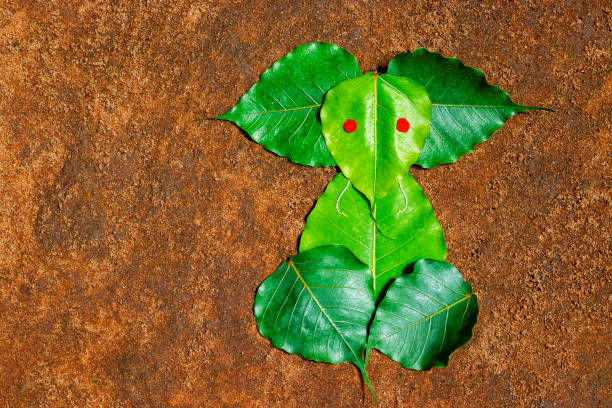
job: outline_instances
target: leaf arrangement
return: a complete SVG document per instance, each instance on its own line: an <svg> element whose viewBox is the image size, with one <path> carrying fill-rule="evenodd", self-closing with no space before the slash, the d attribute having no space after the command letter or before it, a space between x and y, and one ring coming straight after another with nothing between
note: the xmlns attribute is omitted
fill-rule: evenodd
<svg viewBox="0 0 612 408"><path fill-rule="evenodd" d="M255 300L254 311L260 333L277 347L311 360L334 363L350 362L356 365L374 395L365 369L371 352L375 348L406 368L421 370L447 366L451 354L471 338L478 312L477 297L456 268L445 261L446 247L442 229L427 198L408 170L414 164L427 168L454 162L492 134L517 112L540 109L516 104L499 88L488 84L483 73L460 62L423 49L396 56L390 63L387 74L369 73L362 75L354 57L336 44L312 43L297 48L272 65L230 111L216 118L234 122L265 148L296 163L314 166L338 166L341 171L331 182L307 218L298 253L281 266L259 286Z"/></svg>

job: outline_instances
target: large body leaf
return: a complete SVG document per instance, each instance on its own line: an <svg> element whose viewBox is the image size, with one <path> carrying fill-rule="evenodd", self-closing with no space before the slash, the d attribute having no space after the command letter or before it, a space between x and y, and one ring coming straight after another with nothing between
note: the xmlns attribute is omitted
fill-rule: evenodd
<svg viewBox="0 0 612 408"><path fill-rule="evenodd" d="M447 365L451 353L466 343L472 336L472 331L477 319L478 309L477 300L470 285L464 281L460 273L449 263L430 260L420 260L415 264L413 273L399 277L392 283L378 307L370 329L368 349L376 348L406 368L424 370L433 367L443 367Z"/></svg>
<svg viewBox="0 0 612 408"><path fill-rule="evenodd" d="M319 247L300 253L281 265L278 270L263 282L258 289L255 301L254 310L260 334L271 340L273 345L291 353L297 354L307 359L332 363L351 362L358 366L365 376L363 357L367 339L367 327L374 311L374 299L368 267L357 259L348 249L336 245Z"/></svg>
<svg viewBox="0 0 612 408"><path fill-rule="evenodd" d="M234 122L265 148L296 163L315 166L331 166L335 164L326 146L321 133L321 125L317 116L325 94L334 86L343 81L360 75L360 69L354 57L343 49L333 44L321 43L313 43L300 46L276 62L261 75L259 82L252 87L231 110L217 118Z"/></svg>
<svg viewBox="0 0 612 408"><path fill-rule="evenodd" d="M342 174L338 174L329 185L306 220L306 227L300 240L300 252L322 245L337 244L347 247L363 262L370 266L371 284L377 297L389 280L400 275L405 266L421 258L444 259L446 255L446 246L441 228L429 202L416 182L409 174L402 181L404 195L399 188L378 204L378 221L372 219L367 201L348 181ZM394 239L388 238L385 233L392 230L397 234Z"/></svg>
<svg viewBox="0 0 612 408"><path fill-rule="evenodd" d="M321 117L325 139L328 147L343 174L369 199L374 214L375 202L383 198L398 186L399 179L407 174L410 167L417 159L429 132L429 123L431 108L425 89L412 80L393 76L369 73L360 77L342 82L328 92L321 110ZM344 126L348 119L356 122L356 131L347 131ZM406 120L410 128L406 131L398 131L398 120Z"/></svg>
<svg viewBox="0 0 612 408"><path fill-rule="evenodd" d="M489 139L490 135L502 126L504 122L519 111L536 110L540 108L519 105L511 101L509 95L498 87L488 84L482 72L464 64L456 58L446 58L421 48L411 53L398 54L391 62L388 69L388 74L410 78L425 87L432 104L431 131L417 161L419 165L425 168L431 168L443 163L453 163L460 157L473 150L476 144Z"/></svg>

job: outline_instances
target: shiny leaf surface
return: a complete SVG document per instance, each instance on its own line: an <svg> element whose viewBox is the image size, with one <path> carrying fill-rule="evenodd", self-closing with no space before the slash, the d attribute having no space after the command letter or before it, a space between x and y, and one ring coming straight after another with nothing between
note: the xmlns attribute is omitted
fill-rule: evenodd
<svg viewBox="0 0 612 408"><path fill-rule="evenodd" d="M425 168L432 168L444 163L452 163L465 154L472 151L476 144L488 140L492 133L499 129L505 121L518 112L529 110L537 110L542 108L523 106L511 101L509 95L498 87L490 85L481 71L465 65L456 58L446 58L421 48L411 53L398 54L391 62L388 69L388 74L406 77L416 81L426 89L432 104L431 131L416 163Z"/></svg>
<svg viewBox="0 0 612 408"><path fill-rule="evenodd" d="M273 345L290 353L297 354L307 359L334 363L351 362L359 367L365 378L365 367L363 359L367 336L367 327L374 311L374 299L368 267L357 259L349 250L343 247L333 245L319 247L300 253L281 265L277 270L260 285L256 296L254 310L260 334L271 340Z"/></svg>
<svg viewBox="0 0 612 408"><path fill-rule="evenodd" d="M470 285L464 281L460 273L449 263L430 260L421 260L415 263L413 272L398 278L392 283L378 307L370 329L368 349L376 348L404 367L419 370L446 366L452 353L472 338L472 331L477 319L478 303Z"/></svg>
<svg viewBox="0 0 612 408"><path fill-rule="evenodd" d="M328 147L343 174L366 196L374 208L375 202L383 198L398 187L399 180L408 173L408 169L417 159L429 132L429 120L431 113L431 107L425 89L412 80L393 76L369 73L354 79L344 81L330 90L321 109L321 118L323 126L323 133ZM356 121L356 129L352 131L345 129L345 123L350 120ZM401 118L409 123L409 129L403 129Z"/></svg>
<svg viewBox="0 0 612 408"><path fill-rule="evenodd" d="M444 259L446 255L446 246L441 228L435 216L433 209L418 184L409 174L402 179L403 193L399 187L378 204L376 221L371 217L368 203L364 196L355 189L342 174L338 174L329 185L306 220L306 227L300 240L300 252L322 245L339 244L348 248L363 262L370 266L371 280L375 295L379 295L387 282L401 274L405 266L421 258ZM388 232L393 232L395 237L388 238Z"/></svg>
<svg viewBox="0 0 612 408"><path fill-rule="evenodd" d="M326 146L321 133L321 124L317 116L325 94L334 86L343 81L360 75L360 70L354 57L343 49L333 44L321 43L313 43L300 46L276 62L261 75L260 79L241 99L232 109L217 118L234 122L265 148L296 163L315 166L331 166L335 164Z"/></svg>

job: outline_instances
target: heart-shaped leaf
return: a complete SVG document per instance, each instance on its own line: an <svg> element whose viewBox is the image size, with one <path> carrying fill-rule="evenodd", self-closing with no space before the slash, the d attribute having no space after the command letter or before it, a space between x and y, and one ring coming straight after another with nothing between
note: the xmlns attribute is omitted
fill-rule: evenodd
<svg viewBox="0 0 612 408"><path fill-rule="evenodd" d="M413 81L406 78L370 73L354 79L344 81L330 90L321 109L321 117L325 139L329 149L342 172L370 201L373 215L376 202L388 195L390 191L398 187L398 183L418 157L428 133L431 108L425 89Z"/></svg>
<svg viewBox="0 0 612 408"><path fill-rule="evenodd" d="M416 163L425 168L432 168L444 163L453 163L460 157L473 150L475 145L489 139L490 135L501 127L505 121L518 112L530 110L538 110L542 108L519 105L511 101L509 95L498 87L490 85L481 71L465 65L456 58L446 58L421 48L411 53L399 54L391 61L388 70L388 74L410 78L425 87L432 104L431 131Z"/></svg>
<svg viewBox="0 0 612 408"><path fill-rule="evenodd" d="M367 381L363 356L365 350L367 337L367 327L374 311L374 299L368 267L357 259L348 249L335 245L314 248L294 256L261 284L256 295L254 310L260 333L271 341L274 346L311 360L334 363L351 362L359 368Z"/></svg>
<svg viewBox="0 0 612 408"><path fill-rule="evenodd" d="M400 276L406 265L422 258L445 259L446 247L442 231L429 202L416 182L409 174L402 180L403 192L398 188L377 205L378 217L376 221L372 219L367 201L349 182L342 174L338 174L329 185L306 220L306 227L300 240L300 252L322 245L337 244L345 246L363 262L370 266L371 283L377 298L387 282L393 278ZM398 235L393 239L386 237L386 231L394 230Z"/></svg>
<svg viewBox="0 0 612 408"><path fill-rule="evenodd" d="M324 97L327 91L340 82L360 75L360 70L354 56L336 45L325 43L312 43L300 46L276 62L261 75L259 82L252 87L231 110L217 118L234 122L265 148L296 163L314 166L331 166L335 164L326 146L321 133L321 125L317 116Z"/></svg>
<svg viewBox="0 0 612 408"><path fill-rule="evenodd" d="M370 329L368 344L368 353L374 347L406 368L424 370L434 367L445 367L448 363L450 355L472 338L472 331L477 319L478 309L477 300L470 285L464 281L460 273L449 263L431 260L420 260L415 263L413 272L398 278L392 283L378 307Z"/></svg>

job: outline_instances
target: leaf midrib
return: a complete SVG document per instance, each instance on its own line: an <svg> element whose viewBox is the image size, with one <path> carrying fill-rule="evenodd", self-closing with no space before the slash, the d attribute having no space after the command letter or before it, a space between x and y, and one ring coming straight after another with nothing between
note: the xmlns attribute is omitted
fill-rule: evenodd
<svg viewBox="0 0 612 408"><path fill-rule="evenodd" d="M472 294L471 293L456 301L451 304L444 307L429 315L427 315L417 321L406 326L401 329L390 334L382 338L378 339L375 343L371 345L371 348L375 347L379 343L384 340L397 334L426 320L430 319L439 314L466 300L471 298Z"/></svg>
<svg viewBox="0 0 612 408"><path fill-rule="evenodd" d="M377 132L377 111L378 107L377 96L377 80L378 76L375 72L374 77L374 116L374 166L374 179L372 201L373 199L372 209L373 207L372 214L374 222L372 224L372 252L371 271L373 282L373 288L375 295L377 290L376 279L376 223L376 194L377 172L378 160L377 153L378 149Z"/></svg>
<svg viewBox="0 0 612 408"><path fill-rule="evenodd" d="M374 77L374 98L373 102L374 104L373 108L374 114L374 130L373 134L374 138L374 160L373 173L374 171L373 180L373 190L372 201L375 203L376 201L376 193L377 175L378 157L377 152L378 148L377 125L377 104L378 106L377 97L377 80L378 76L375 72ZM374 205L374 212L375 212L375 204ZM375 220L375 213L373 214Z"/></svg>
<svg viewBox="0 0 612 408"><path fill-rule="evenodd" d="M477 108L506 108L510 109L511 108L515 108L515 106L509 105L484 105L452 104L448 104L432 103L432 107L436 106L447 107L456 107Z"/></svg>
<svg viewBox="0 0 612 408"><path fill-rule="evenodd" d="M377 279L376 270L376 236L377 238L376 230L377 228L375 219L372 223L372 233L371 266L371 272L373 280L373 288L375 294L376 292L376 277ZM374 213L373 211L374 219L376 216L376 205L374 205Z"/></svg>
<svg viewBox="0 0 612 408"><path fill-rule="evenodd" d="M289 260L289 264L296 274L299 279L319 308L322 314L324 314L330 324L341 338L342 340L349 349L354 356L357 365L363 370L363 362L354 350L334 323L330 316L327 313L314 295L310 289L291 260Z"/></svg>
<svg viewBox="0 0 612 408"><path fill-rule="evenodd" d="M250 112L240 113L238 114L244 116L251 115L258 115L274 113L278 113L292 111L300 110L309 109L322 106L320 105L322 104L314 104L316 105L302 106L291 108L287 108L283 109L266 111L256 112Z"/></svg>

